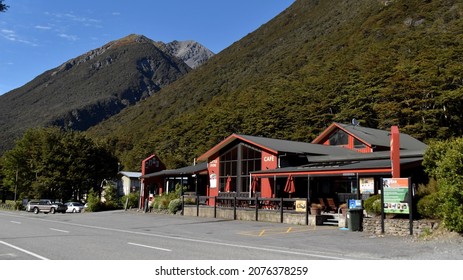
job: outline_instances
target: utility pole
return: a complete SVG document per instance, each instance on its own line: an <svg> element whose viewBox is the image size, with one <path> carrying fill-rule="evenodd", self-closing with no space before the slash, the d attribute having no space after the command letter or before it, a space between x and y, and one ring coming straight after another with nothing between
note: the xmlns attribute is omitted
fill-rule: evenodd
<svg viewBox="0 0 463 280"><path fill-rule="evenodd" d="M18 168L16 171L15 184L15 189L14 200L16 203L17 197L17 193L18 177Z"/></svg>

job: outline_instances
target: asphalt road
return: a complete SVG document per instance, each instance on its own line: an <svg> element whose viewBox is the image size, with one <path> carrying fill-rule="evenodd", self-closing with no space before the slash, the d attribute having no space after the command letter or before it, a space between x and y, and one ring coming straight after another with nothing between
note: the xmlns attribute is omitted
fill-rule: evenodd
<svg viewBox="0 0 463 280"><path fill-rule="evenodd" d="M408 260L463 259L463 246L459 243L448 243L417 240L411 237L382 237L372 236L362 232L352 232L329 226L314 227L258 222L250 222L144 213L132 211L115 211L95 213L67 214L50 214L0 211L0 260L34 260L38 259L59 260L286 260Z"/></svg>

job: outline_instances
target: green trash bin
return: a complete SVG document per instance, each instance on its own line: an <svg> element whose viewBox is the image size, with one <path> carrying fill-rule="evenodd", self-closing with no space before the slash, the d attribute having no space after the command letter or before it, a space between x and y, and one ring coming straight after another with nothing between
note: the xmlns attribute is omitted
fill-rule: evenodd
<svg viewBox="0 0 463 280"><path fill-rule="evenodd" d="M348 209L347 215L348 229L351 231L362 231L363 229L363 209L361 208L350 208L352 209Z"/></svg>

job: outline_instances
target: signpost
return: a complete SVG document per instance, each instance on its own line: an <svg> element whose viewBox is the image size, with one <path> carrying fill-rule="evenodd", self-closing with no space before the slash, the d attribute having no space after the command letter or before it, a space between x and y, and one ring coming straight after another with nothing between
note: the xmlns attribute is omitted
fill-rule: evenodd
<svg viewBox="0 0 463 280"><path fill-rule="evenodd" d="M382 206L382 231L384 234L384 214L409 214L410 226L410 235L414 234L413 233L413 229L412 204L412 197L411 182L410 178L384 178L383 181L381 194Z"/></svg>

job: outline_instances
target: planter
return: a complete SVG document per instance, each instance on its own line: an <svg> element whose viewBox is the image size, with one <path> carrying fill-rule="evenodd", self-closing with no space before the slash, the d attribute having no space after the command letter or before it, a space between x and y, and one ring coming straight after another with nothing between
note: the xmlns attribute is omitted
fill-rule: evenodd
<svg viewBox="0 0 463 280"><path fill-rule="evenodd" d="M341 212L342 216L346 216L347 214L348 209L346 208L341 208Z"/></svg>

